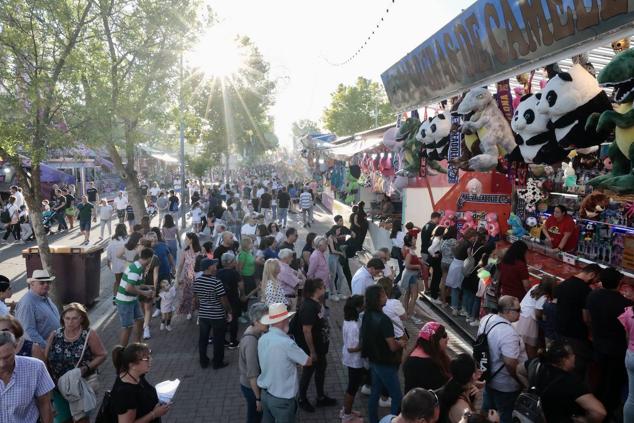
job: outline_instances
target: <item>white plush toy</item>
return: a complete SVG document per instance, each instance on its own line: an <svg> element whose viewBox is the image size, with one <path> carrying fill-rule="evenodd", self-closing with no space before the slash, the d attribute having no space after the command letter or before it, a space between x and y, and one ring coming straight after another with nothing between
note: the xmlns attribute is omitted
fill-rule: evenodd
<svg viewBox="0 0 634 423"><path fill-rule="evenodd" d="M482 194L483 188L482 184L478 179L474 178L471 178L467 183L466 188L469 194L475 195L479 195Z"/></svg>
<svg viewBox="0 0 634 423"><path fill-rule="evenodd" d="M471 115L469 120L465 121L462 126L462 133L471 133L476 132L480 140L480 149L483 153L469 159L469 167L476 171L486 171L496 168L500 154L505 155L513 151L516 146L513 134L509 125L490 92L485 88L475 88L468 92L459 105L457 112L462 115Z"/></svg>
<svg viewBox="0 0 634 423"><path fill-rule="evenodd" d="M577 183L576 173L572 165L566 162L563 162L562 165L564 181L564 186L569 187L574 187Z"/></svg>
<svg viewBox="0 0 634 423"><path fill-rule="evenodd" d="M560 147L555 138L554 131L548 128L549 118L546 114L538 113L537 107L542 95L541 93L524 95L518 104L513 116L511 123L511 127L516 136L515 139L517 146L509 156L509 161L542 164L551 164L561 162L566 156L566 152Z"/></svg>
<svg viewBox="0 0 634 423"><path fill-rule="evenodd" d="M433 155L434 150L433 145L433 140L430 129L432 118L431 116L425 120L423 120L416 134L416 140L422 143L424 147L421 151L421 155L431 160Z"/></svg>
<svg viewBox="0 0 634 423"><path fill-rule="evenodd" d="M540 184L532 178L528 178L526 188L524 189L518 189L517 192L518 197L525 201L525 205L526 211L530 212L534 212L536 208L537 203L544 198L540 188Z"/></svg>
<svg viewBox="0 0 634 423"><path fill-rule="evenodd" d="M431 135L435 148L433 160L442 160L447 158L447 156L449 145L449 137L451 129L451 121L446 117L444 113L440 113L431 120L430 127Z"/></svg>
<svg viewBox="0 0 634 423"><path fill-rule="evenodd" d="M542 92L542 97L537 107L537 111L547 115L554 129L556 138L560 146L565 149L585 148L601 144L608 136L604 133L597 133L593 127L586 129L586 122L589 116L594 113L601 113L607 110L612 110L612 106L607 95L600 87L596 79L581 65L575 64L566 72L561 72L549 80Z"/></svg>

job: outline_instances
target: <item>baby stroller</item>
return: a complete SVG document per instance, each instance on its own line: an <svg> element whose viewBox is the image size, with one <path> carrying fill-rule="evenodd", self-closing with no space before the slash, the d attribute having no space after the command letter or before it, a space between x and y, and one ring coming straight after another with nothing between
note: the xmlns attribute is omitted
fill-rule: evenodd
<svg viewBox="0 0 634 423"><path fill-rule="evenodd" d="M158 214L158 210L157 206L153 203L149 203L147 207L146 208L146 214L152 219Z"/></svg>
<svg viewBox="0 0 634 423"><path fill-rule="evenodd" d="M51 228L55 222L55 214L53 211L47 210L49 211L44 211L42 214L42 223L44 227L45 233L49 233Z"/></svg>

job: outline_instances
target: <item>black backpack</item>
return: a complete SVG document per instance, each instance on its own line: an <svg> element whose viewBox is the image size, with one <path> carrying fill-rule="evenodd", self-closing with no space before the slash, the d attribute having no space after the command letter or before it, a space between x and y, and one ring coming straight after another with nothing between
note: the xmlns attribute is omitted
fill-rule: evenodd
<svg viewBox="0 0 634 423"><path fill-rule="evenodd" d="M119 420L112 411L112 406L111 391L106 391L102 402L97 414L95 421L95 423L115 423Z"/></svg>
<svg viewBox="0 0 634 423"><path fill-rule="evenodd" d="M8 210L5 207L0 214L0 222L4 223L6 224L11 222L11 216Z"/></svg>
<svg viewBox="0 0 634 423"><path fill-rule="evenodd" d="M521 393L516 400L512 414L513 421L519 423L546 423L547 421L542 408L542 401L540 395L542 395L556 382L563 378L563 376L559 376L546 385L546 387L541 391L536 388L536 380L542 365L537 359L529 364L528 369L528 379L530 388L525 392Z"/></svg>
<svg viewBox="0 0 634 423"><path fill-rule="evenodd" d="M487 326L492 317L489 317L485 324L483 332L478 335L473 345L473 357L477 367L481 370L483 380L490 382L504 367L503 363L494 373L490 367L491 361L491 356L488 341L488 334L497 326L501 324L509 324L506 322L499 322L495 324L487 331Z"/></svg>

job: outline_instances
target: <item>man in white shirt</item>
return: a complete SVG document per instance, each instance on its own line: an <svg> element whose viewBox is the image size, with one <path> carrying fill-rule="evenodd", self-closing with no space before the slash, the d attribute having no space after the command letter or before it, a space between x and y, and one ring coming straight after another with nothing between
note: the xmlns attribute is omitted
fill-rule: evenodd
<svg viewBox="0 0 634 423"><path fill-rule="evenodd" d="M24 196L17 186L11 186L10 191L11 195L15 197L15 206L17 206L18 210L19 210L21 206L25 204Z"/></svg>
<svg viewBox="0 0 634 423"><path fill-rule="evenodd" d="M120 223L124 223L125 219L125 211L128 204L128 199L124 195L124 191L119 191L118 195L114 199L113 201L119 222Z"/></svg>
<svg viewBox="0 0 634 423"><path fill-rule="evenodd" d="M357 270L351 281L352 291L352 295L360 295L364 296L367 288L375 284L374 278L382 274L385 267L382 261L376 258L371 258L366 265Z"/></svg>
<svg viewBox="0 0 634 423"><path fill-rule="evenodd" d="M516 369L527 360L524 343L512 324L519 320L521 310L519 300L511 296L503 296L498 300L499 314L490 314L482 319L478 331L478 335L486 332L489 348L490 362L487 367L491 375L487 381L484 396L483 411L494 409L498 411L501 423L511 423L514 404L517 397L521 391L522 386L517 377Z"/></svg>

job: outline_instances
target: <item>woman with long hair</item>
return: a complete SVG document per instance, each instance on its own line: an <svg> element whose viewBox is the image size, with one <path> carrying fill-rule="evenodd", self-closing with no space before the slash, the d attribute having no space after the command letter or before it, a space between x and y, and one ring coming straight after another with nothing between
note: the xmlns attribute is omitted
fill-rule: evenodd
<svg viewBox="0 0 634 423"><path fill-rule="evenodd" d="M177 314L186 314L187 321L191 319L194 308L193 282L195 275L195 269L196 257L199 255L204 255L197 235L192 232L187 232L185 238L185 247L179 258L176 273L176 278L178 285L179 297L180 299Z"/></svg>
<svg viewBox="0 0 634 423"><path fill-rule="evenodd" d="M556 280L551 277L544 277L539 284L531 287L520 303L521 310L519 320L513 324L518 333L522 338L525 344L528 358L533 358L537 356L537 351L540 344L538 323L543 317L543 307L546 301L553 297L553 291L556 285Z"/></svg>
<svg viewBox="0 0 634 423"><path fill-rule="evenodd" d="M161 417L170 410L170 404L160 403L156 390L146 379L146 375L150 371L152 362L151 352L147 344L133 343L125 347L119 345L112 350L112 358L117 376L111 392L111 413L117 417L117 423L132 423L136 422L151 423L161 423Z"/></svg>
<svg viewBox="0 0 634 423"><path fill-rule="evenodd" d="M519 299L524 298L531 285L529 279L526 256L528 249L528 245L523 241L519 240L512 243L503 256L502 260L498 267L499 274L500 294L513 296Z"/></svg>
<svg viewBox="0 0 634 423"><path fill-rule="evenodd" d="M317 234L313 232L309 232L306 237L305 245L302 250L302 256L301 256L303 264L304 273L308 272L309 263L311 255L315 249L314 242L317 236Z"/></svg>
<svg viewBox="0 0 634 423"><path fill-rule="evenodd" d="M440 284L442 275L441 260L442 260L441 249L443 238L446 228L443 226L437 225L432 232L432 239L431 244L427 251L429 255L428 262L432 270L432 277L430 285L430 289L431 301L437 304L441 304L443 302L438 299L440 291Z"/></svg>
<svg viewBox="0 0 634 423"><path fill-rule="evenodd" d="M392 230L391 228L390 238L392 243L392 247L390 255L393 258L397 260L399 268L399 272L395 279L395 283L398 283L400 281L404 267L404 258L402 255L402 251L404 244L404 238L407 232L403 231L401 220L395 220L392 224Z"/></svg>
<svg viewBox="0 0 634 423"><path fill-rule="evenodd" d="M118 257L119 251L123 248L127 241L128 236L126 225L120 223L116 225L114 235L110 241L106 251L107 263L115 277L115 281L113 287L113 301L118 289L123 273L125 272L127 263L124 259Z"/></svg>
<svg viewBox="0 0 634 423"><path fill-rule="evenodd" d="M172 214L168 214L165 215L163 223L161 230L162 237L166 243L173 257L176 258L178 249L182 247L180 241L179 233L178 228L175 224Z"/></svg>
<svg viewBox="0 0 634 423"><path fill-rule="evenodd" d="M262 282L263 289L262 290L262 301L267 305L275 303L283 303L287 305L289 304L289 300L285 295L280 283L277 278L280 272L280 265L278 259L268 259L265 263L263 271Z"/></svg>
<svg viewBox="0 0 634 423"><path fill-rule="evenodd" d="M404 244L402 251L402 255L404 258L404 269L400 284L403 295L401 299L408 316L417 326L423 322L415 315L415 305L418 294L419 275L422 269L422 264L419 257L415 254L415 241L410 235L406 235L403 240Z"/></svg>
<svg viewBox="0 0 634 423"><path fill-rule="evenodd" d="M450 376L449 365L450 360L447 353L448 335L444 326L437 322L432 321L426 323L419 332L415 346L403 364L405 394L412 389L419 387L434 390L439 388L446 383Z"/></svg>
<svg viewBox="0 0 634 423"><path fill-rule="evenodd" d="M6 331L13 334L17 342L16 351L16 355L37 358L44 362L46 361L44 349L34 342L26 338L24 329L20 322L10 314L0 316L0 332Z"/></svg>
<svg viewBox="0 0 634 423"><path fill-rule="evenodd" d="M441 293L440 298L443 304L447 304L447 299L450 298L451 293L451 289L446 286L446 281L449 269L449 267L453 261L454 257L453 249L457 243L457 229L455 225L453 226L449 226L445 229L440 249L441 251L441 269L442 275L440 285L440 289Z"/></svg>
<svg viewBox="0 0 634 423"><path fill-rule="evenodd" d="M482 399L482 383L478 381L481 374L476 368L476 364L471 355L464 353L455 357L449 365L449 371L451 375L451 379L438 391L438 396L440 407L440 413L439 422L454 423L462 422L463 417L472 413L480 413L479 406Z"/></svg>

